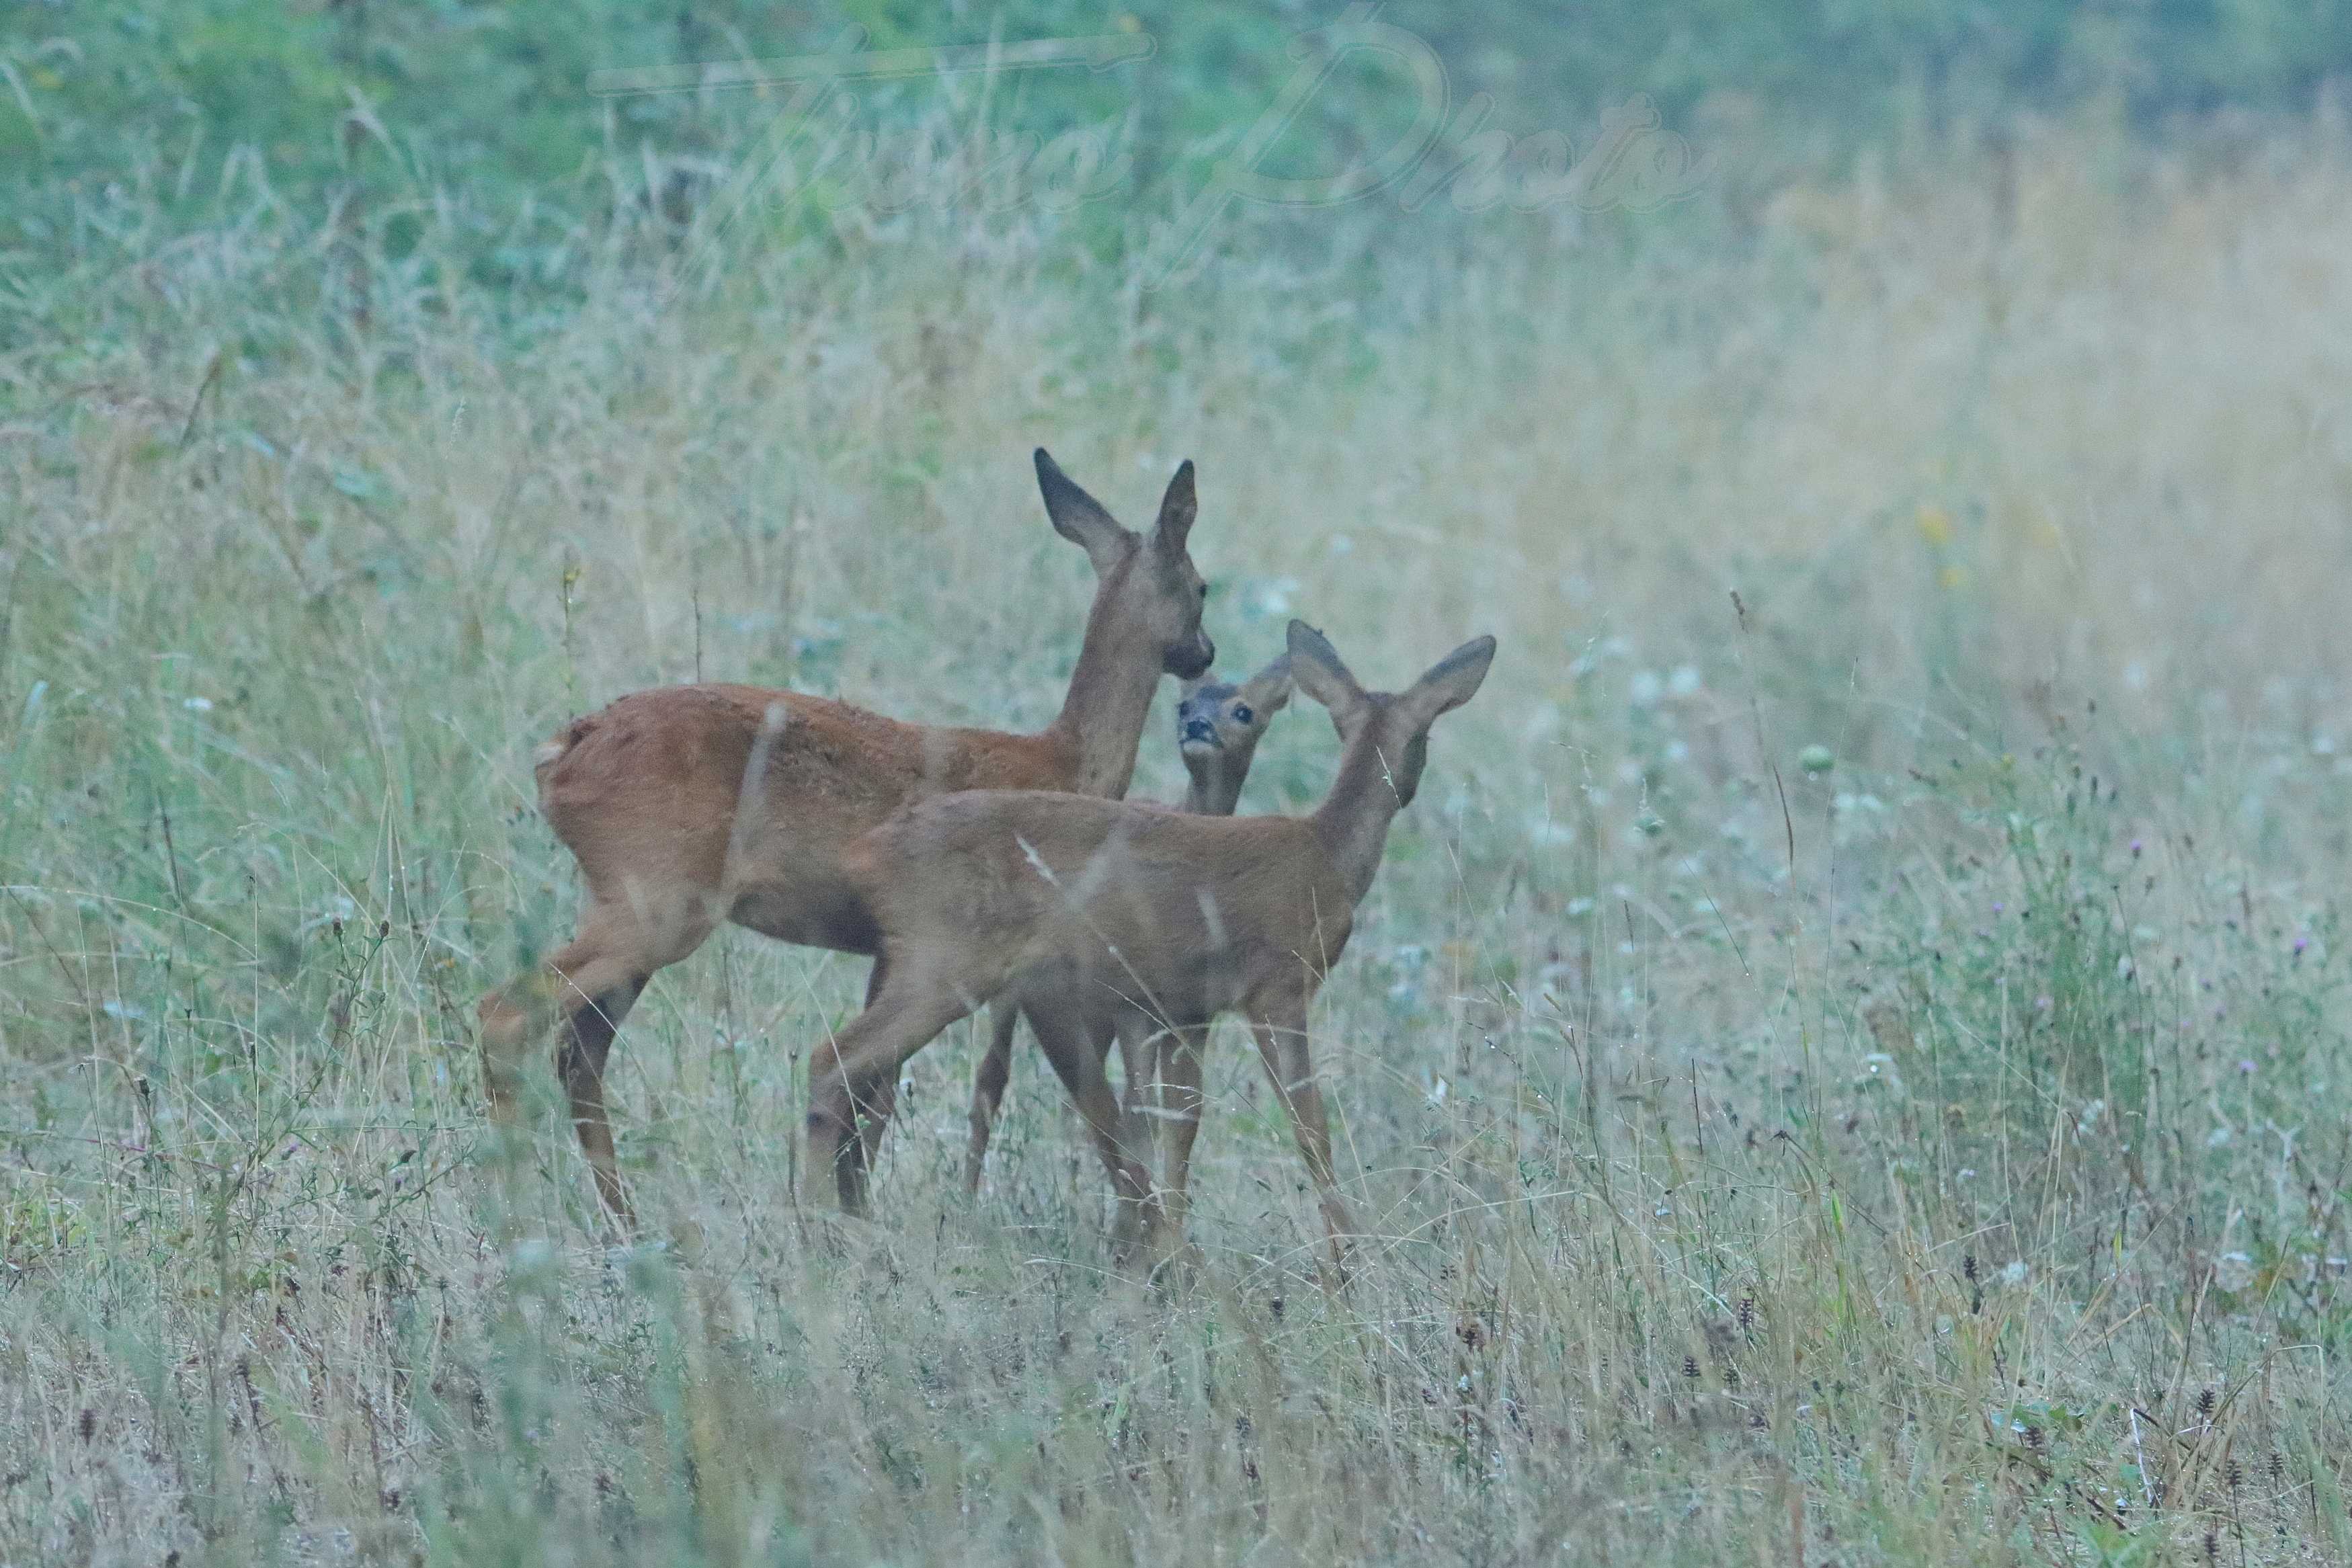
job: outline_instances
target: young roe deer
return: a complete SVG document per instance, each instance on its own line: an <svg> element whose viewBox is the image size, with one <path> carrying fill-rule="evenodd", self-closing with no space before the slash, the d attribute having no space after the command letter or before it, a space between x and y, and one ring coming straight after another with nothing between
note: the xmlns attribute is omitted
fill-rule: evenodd
<svg viewBox="0 0 2352 1568"><path fill-rule="evenodd" d="M535 768L542 813L580 864L586 893L575 939L531 972L485 996L479 1007L485 1082L495 1115L512 1117L516 1058L555 1014L564 1021L559 1073L602 1200L625 1227L634 1221L618 1175L602 1082L614 1035L652 974L691 955L724 919L791 943L875 955L878 929L840 862L841 849L912 800L974 789L1041 789L1116 798L1129 788L1144 723L1160 674L1192 677L1211 667L1215 649L1200 624L1207 588L1185 549L1197 508L1192 464L1177 468L1150 535L1128 531L1038 448L1034 458L1052 526L1087 551L1099 579L1066 697L1057 718L1034 736L901 723L843 703L782 690L717 685L660 688L624 696L540 747ZM877 957L868 997L885 977Z"/></svg>
<svg viewBox="0 0 2352 1568"><path fill-rule="evenodd" d="M1191 779L1182 810L1192 814L1230 816L1234 810L1259 741L1274 715L1288 703L1292 686L1286 653L1236 686L1204 674L1184 683L1177 714L1180 753ZM967 1192L978 1192L994 1121L1007 1086L1019 1010L1009 998L991 1006L992 1040L975 1071L969 1122L971 1132L965 1182ZM1130 1119L1139 1106L1150 1064L1131 1050L1125 1054L1125 1104ZM1115 1036L1115 1011L1105 1005L1092 1034L1100 1054Z"/></svg>
<svg viewBox="0 0 2352 1568"><path fill-rule="evenodd" d="M1168 1218L1125 1132L1091 1032L1108 998L1122 1041L1171 1033L1176 1108L1166 1186L1179 1220L1199 1102L1199 1049L1210 1021L1229 1009L1244 1015L1307 1167L1335 1256L1353 1227L1336 1185L1327 1119L1305 1032L1310 1002L1349 939L1356 909L1376 875L1391 819L1416 793L1433 720L1474 695L1492 662L1495 640L1484 636L1453 652L1402 694L1366 693L1318 632L1293 621L1287 637L1296 685L1328 709L1343 742L1339 768L1325 800L1307 818L1192 816L1152 807L1033 792L968 792L927 800L896 815L844 852L842 869L877 924L884 971L863 1012L812 1054L808 1173L832 1171L842 1207L862 1212L872 1147L903 1062L950 1024L1009 989L1076 1102L1121 1200L1119 1247L1152 1240Z"/></svg>

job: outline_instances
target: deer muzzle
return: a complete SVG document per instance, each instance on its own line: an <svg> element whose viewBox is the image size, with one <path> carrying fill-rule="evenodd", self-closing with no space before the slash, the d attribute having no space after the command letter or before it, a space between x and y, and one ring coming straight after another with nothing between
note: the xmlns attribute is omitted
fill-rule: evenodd
<svg viewBox="0 0 2352 1568"><path fill-rule="evenodd" d="M1196 629L1189 638L1171 648L1164 657L1163 667L1166 673L1181 679L1191 679L1204 674L1214 664L1215 651L1214 644L1204 632Z"/></svg>

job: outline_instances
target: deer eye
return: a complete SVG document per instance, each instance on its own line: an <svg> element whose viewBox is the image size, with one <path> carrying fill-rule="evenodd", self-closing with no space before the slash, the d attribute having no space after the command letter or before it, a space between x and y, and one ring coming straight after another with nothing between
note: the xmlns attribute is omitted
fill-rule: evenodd
<svg viewBox="0 0 2352 1568"><path fill-rule="evenodd" d="M1236 723L1246 726L1252 723L1254 718L1254 711L1245 704L1237 704L1232 712L1232 716Z"/></svg>
<svg viewBox="0 0 2352 1568"><path fill-rule="evenodd" d="M1210 584L1204 581L1200 585L1199 591L1201 599L1204 601L1209 598L1211 591Z"/></svg>

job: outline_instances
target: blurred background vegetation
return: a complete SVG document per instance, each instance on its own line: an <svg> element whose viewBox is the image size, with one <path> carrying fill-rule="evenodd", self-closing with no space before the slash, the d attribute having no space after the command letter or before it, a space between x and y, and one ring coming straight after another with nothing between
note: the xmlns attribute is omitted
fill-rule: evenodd
<svg viewBox="0 0 2352 1568"><path fill-rule="evenodd" d="M0 203L0 272L19 284L84 263L110 264L177 233L259 214L372 238L394 260L425 246L499 287L576 288L599 221L636 204L688 222L704 183L776 118L776 89L598 98L587 87L597 69L1118 33L1150 35L1151 57L1100 71L1060 69L1004 78L961 117L1047 138L1074 126L1106 126L1129 155L1125 202L1090 206L1066 237L1102 256L1135 244L1133 215L1175 206L1271 104L1295 63L1286 44L1341 14L1335 5L1092 5L1045 0L933 7L901 3L770 4L755 0L519 0L515 3L219 0L36 0L0 15L0 152L12 173ZM1815 0L1664 5L1622 0L1560 5L1520 0L1470 8L1402 0L1376 15L1424 38L1445 65L1457 137L1476 128L1468 101L1491 94L1491 126L1517 135L1559 129L1587 148L1599 115L1643 94L1713 162L1712 206L1752 188L1761 169L1795 164L1816 172L1890 149L1971 141L2020 114L2087 116L2147 134L2309 113L2352 65L2352 0ZM1414 96L1400 61L1361 50L1349 57L1259 167L1293 175L1331 174L1390 144ZM869 133L938 116L936 82L882 83L858 96Z"/></svg>

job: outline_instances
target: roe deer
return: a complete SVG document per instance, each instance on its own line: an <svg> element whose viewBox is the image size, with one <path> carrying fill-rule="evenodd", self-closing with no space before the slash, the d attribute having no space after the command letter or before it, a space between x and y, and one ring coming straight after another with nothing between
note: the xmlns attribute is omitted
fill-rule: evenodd
<svg viewBox="0 0 2352 1568"><path fill-rule="evenodd" d="M1182 810L1194 814L1230 816L1234 811L1259 741L1273 716L1287 704L1292 686L1286 653L1238 685L1219 682L1206 674L1184 684L1177 715L1180 752L1191 780ZM993 1124L1008 1083L1018 1013L1018 1002L1004 998L990 1007L992 1029L991 1044L976 1068L969 1122L971 1132L965 1182L967 1192L978 1192ZM1150 1081L1142 1053L1130 1049L1125 1054L1125 1103L1129 1115L1140 1105L1140 1090ZM1116 1015L1107 1005L1091 1034L1100 1054L1114 1037Z"/></svg>
<svg viewBox="0 0 2352 1568"><path fill-rule="evenodd" d="M1010 990L1076 1100L1120 1197L1119 1249L1153 1239L1167 1217L1125 1133L1088 1030L1107 999L1122 1040L1172 1033L1178 1103L1167 1182L1179 1218L1199 1103L1199 1050L1208 1023L1227 1009L1244 1014L1306 1162L1335 1258L1352 1227L1331 1166L1328 1124L1305 1033L1310 1002L1349 936L1355 910L1375 878L1391 819L1415 794L1433 720L1471 698L1485 677L1496 644L1487 636L1461 646L1401 694L1365 693L1318 632L1293 621L1287 639L1296 685L1329 710L1343 742L1339 766L1325 800L1309 817L1215 818L1130 804L1032 792L965 792L927 800L898 814L844 852L842 870L877 925L884 973L864 1012L812 1052L807 1169L813 1178L830 1168L844 1208L863 1211L870 1154L903 1061L982 1001Z"/></svg>
<svg viewBox="0 0 2352 1568"><path fill-rule="evenodd" d="M1038 448L1034 460L1046 510L1056 531L1086 549L1099 579L1064 706L1049 727L1034 736L900 723L848 705L786 691L714 684L640 691L572 724L538 751L536 774L542 813L579 862L586 893L576 937L536 969L485 997L480 1005L484 1080L496 1115L512 1116L514 1058L554 1013L566 1021L560 1069L576 1129L604 1203L625 1228L634 1221L617 1173L602 1071L615 1031L652 974L691 955L724 919L791 943L875 955L877 928L838 862L842 848L907 802L943 792L988 788L1056 790L1115 798L1126 792L1159 676L1194 677L1211 666L1215 650L1200 625L1207 588L1185 549L1197 508L1192 463L1177 468L1150 535L1128 531ZM885 976L877 956L868 998Z"/></svg>

